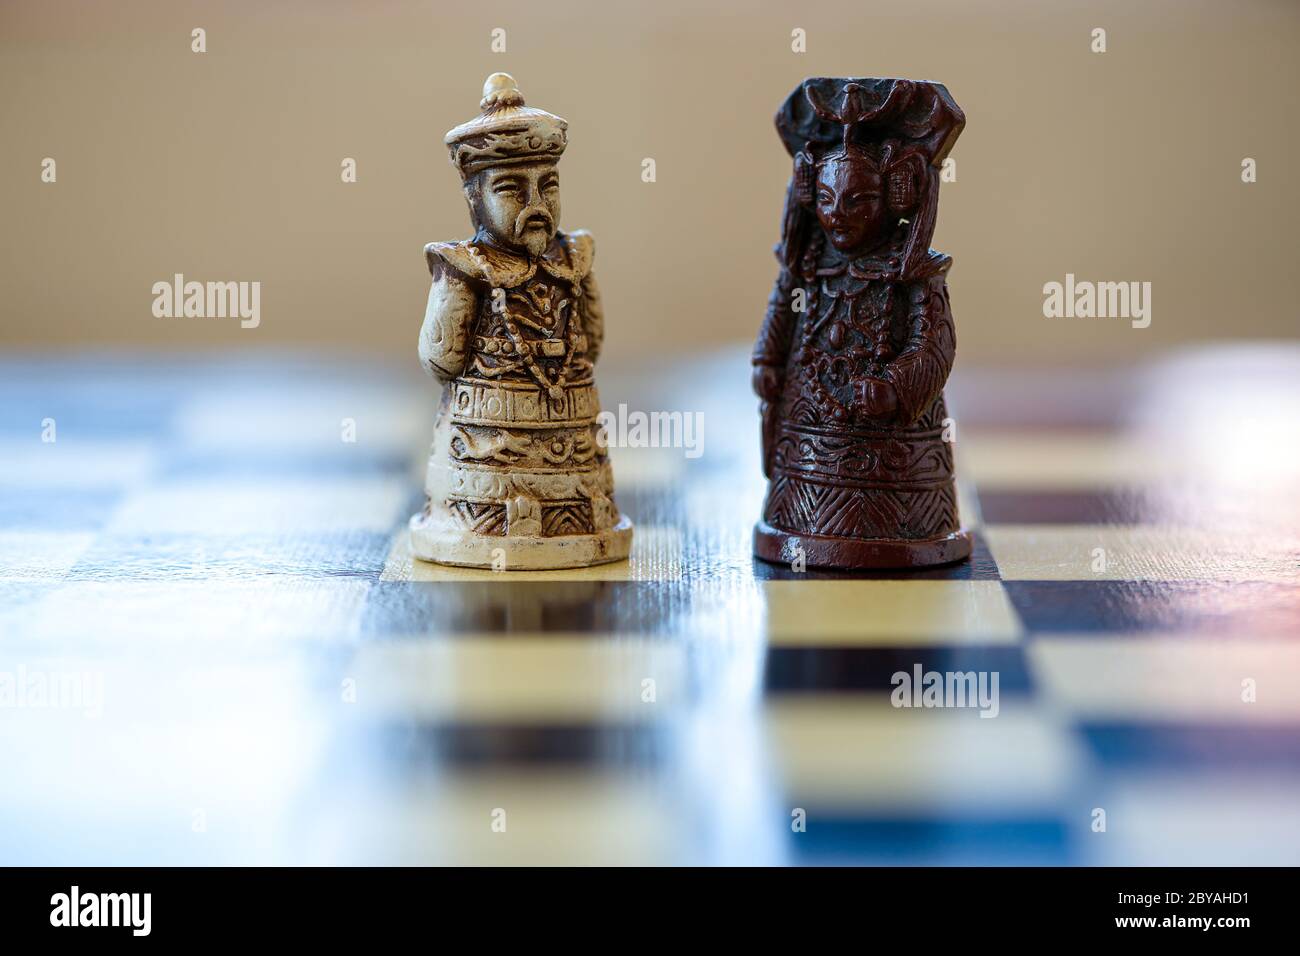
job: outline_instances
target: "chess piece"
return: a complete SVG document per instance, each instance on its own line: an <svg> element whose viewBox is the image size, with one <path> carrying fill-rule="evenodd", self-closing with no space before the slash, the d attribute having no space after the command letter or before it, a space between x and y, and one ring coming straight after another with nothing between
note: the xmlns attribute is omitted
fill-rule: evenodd
<svg viewBox="0 0 1300 956"><path fill-rule="evenodd" d="M527 106L512 77L498 72L485 82L480 115L446 133L451 161L460 173L476 234L467 241L430 243L424 250L433 281L419 343L420 362L444 386L427 471L425 509L409 521L413 555L444 564L514 570L582 567L627 558L633 527L614 504L612 472L596 421L600 408L592 374L605 332L601 302L591 268L595 244L587 231L561 232L557 164L567 144L567 122L550 113Z"/></svg>
<svg viewBox="0 0 1300 956"><path fill-rule="evenodd" d="M754 537L755 554L762 559L844 569L917 567L958 561L969 556L972 540L959 521L943 388L954 360L955 339L946 278L952 259L929 248L935 226L941 166L964 125L964 115L941 84L900 79L807 79L788 98L776 117L777 131L794 161L778 255L779 273L753 355L753 386L761 401L763 467L770 485Z"/></svg>

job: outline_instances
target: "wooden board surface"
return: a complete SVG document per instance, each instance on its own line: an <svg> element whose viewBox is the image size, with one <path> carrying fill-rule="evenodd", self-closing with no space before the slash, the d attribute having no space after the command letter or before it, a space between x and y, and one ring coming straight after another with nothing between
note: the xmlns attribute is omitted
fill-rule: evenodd
<svg viewBox="0 0 1300 956"><path fill-rule="evenodd" d="M756 413L738 351L671 372L662 364L601 377L604 406L703 414L703 447L614 449L619 504L638 526L629 563L550 574L459 571L411 561L401 530L421 501L420 476L436 389L404 369L289 357L179 363L122 357L7 361L0 383L0 790L0 863L1294 863L1300 860L1300 555L1297 355L1274 349L1192 357L1141 370L1026 374L960 369L953 387L964 514L978 541L972 562L921 573L829 574L761 564L748 551L761 496ZM902 708L890 703L898 673L997 675L996 707Z"/></svg>

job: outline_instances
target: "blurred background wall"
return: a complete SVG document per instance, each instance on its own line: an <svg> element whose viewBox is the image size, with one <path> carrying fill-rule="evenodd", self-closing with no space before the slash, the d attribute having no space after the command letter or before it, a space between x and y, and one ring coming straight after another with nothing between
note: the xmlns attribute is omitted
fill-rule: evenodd
<svg viewBox="0 0 1300 956"><path fill-rule="evenodd" d="M956 257L951 281L962 359L999 362L1129 357L1196 340L1295 336L1293 220L1297 212L1295 95L1300 86L1300 4L1288 0L1071 2L931 0L725 3L429 2L6 2L0 8L0 209L0 346L11 347L289 347L369 350L412 360L428 282L422 244L469 235L465 206L441 141L445 131L475 114L484 76L499 69L515 74L529 102L570 120L570 146L562 164L563 226L592 229L609 321L608 354L649 359L754 336L770 288L788 161L771 127L774 110L806 75L906 76L944 81L969 118L955 152L958 181L943 186L936 246ZM261 326L246 330L236 320L154 318L151 286L180 272L188 279L261 281ZM1152 326L1136 330L1125 320L1043 318L1043 283L1078 278L1152 282ZM1258 160L1258 183L1241 182L1243 158ZM206 30L207 53L191 52L193 28ZM357 183L341 182L343 159L356 159ZM57 182L41 182L41 162L56 159ZM793 29L806 30L806 53L791 52ZM1095 27L1106 29L1106 53L1091 52ZM491 52L493 28L504 28L506 53ZM657 181L642 182L642 159L655 159Z"/></svg>

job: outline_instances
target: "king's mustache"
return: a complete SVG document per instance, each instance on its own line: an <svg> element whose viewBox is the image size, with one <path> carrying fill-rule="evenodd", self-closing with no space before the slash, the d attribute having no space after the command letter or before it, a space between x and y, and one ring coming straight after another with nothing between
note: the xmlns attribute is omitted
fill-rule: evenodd
<svg viewBox="0 0 1300 956"><path fill-rule="evenodd" d="M548 231L553 231L554 226L552 218L547 210L542 207L529 207L521 212L515 220L513 233L516 238L522 237L530 221L536 219L541 220L544 224Z"/></svg>

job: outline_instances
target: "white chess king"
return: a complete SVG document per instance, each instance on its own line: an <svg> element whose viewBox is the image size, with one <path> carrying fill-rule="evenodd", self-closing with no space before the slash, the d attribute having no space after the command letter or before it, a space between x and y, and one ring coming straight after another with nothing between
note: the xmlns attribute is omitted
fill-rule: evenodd
<svg viewBox="0 0 1300 956"><path fill-rule="evenodd" d="M614 505L613 475L596 420L600 407L592 373L604 334L601 301L591 269L595 243L586 231L560 232L558 162L567 144L565 120L527 105L511 76L497 72L486 81L480 115L446 133L451 161L460 173L476 233L470 240L430 243L424 251L433 280L419 342L420 362L443 386L426 477L426 507L409 522L413 555L438 563L503 570L529 570L580 567L625 559L630 551L632 524Z"/></svg>

